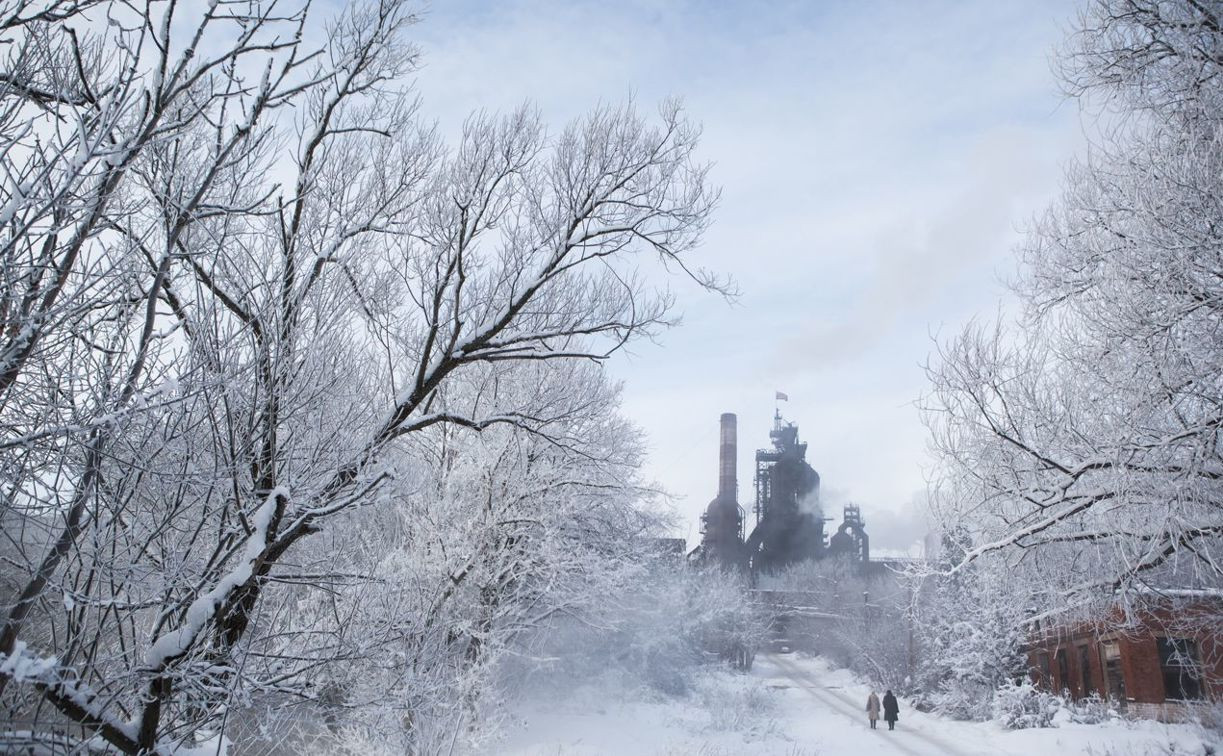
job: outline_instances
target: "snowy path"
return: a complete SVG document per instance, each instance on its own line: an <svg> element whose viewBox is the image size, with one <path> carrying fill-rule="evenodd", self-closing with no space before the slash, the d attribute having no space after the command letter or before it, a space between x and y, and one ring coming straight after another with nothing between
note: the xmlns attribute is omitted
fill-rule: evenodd
<svg viewBox="0 0 1223 756"><path fill-rule="evenodd" d="M870 730L863 709L856 698L865 699L865 694L853 697L838 686L828 686L793 659L784 655L768 654L758 658L757 664L764 663L766 674L770 666L777 672L777 678L785 680L817 701L826 710L836 716L821 729L842 731L849 730L863 753L909 756L974 756L991 752L987 750L964 750L963 746L954 745L935 735L917 728L911 721L922 717L919 713L903 712L898 731L888 731L882 719L875 731Z"/></svg>

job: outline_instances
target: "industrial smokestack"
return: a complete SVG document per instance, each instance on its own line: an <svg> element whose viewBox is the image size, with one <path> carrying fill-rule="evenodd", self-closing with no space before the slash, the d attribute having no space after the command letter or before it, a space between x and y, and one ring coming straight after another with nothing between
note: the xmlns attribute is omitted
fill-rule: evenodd
<svg viewBox="0 0 1223 756"><path fill-rule="evenodd" d="M737 501L737 479L736 468L737 446L737 416L732 413L723 413L721 417L719 480L718 498L722 500Z"/></svg>

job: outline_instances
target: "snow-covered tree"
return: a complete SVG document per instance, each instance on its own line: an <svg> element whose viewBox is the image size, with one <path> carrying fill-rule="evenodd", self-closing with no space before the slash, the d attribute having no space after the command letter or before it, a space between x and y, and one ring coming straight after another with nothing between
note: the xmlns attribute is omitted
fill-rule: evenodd
<svg viewBox="0 0 1223 756"><path fill-rule="evenodd" d="M930 420L949 495L941 507L942 522L967 526L974 543L961 564L997 557L1044 615L1118 601L1131 608L1149 598L1170 601L1169 587L1218 594L1223 585L1223 443L1223 338L1223 71L1223 7L1215 2L1148 0L1095 0L1085 12L1060 66L1068 91L1096 113L1100 136L1090 155L1067 170L1063 195L1034 226L1020 249L1021 267L1015 286L1026 309L1015 326L974 324L942 347L931 369Z"/></svg>
<svg viewBox="0 0 1223 756"><path fill-rule="evenodd" d="M904 578L912 588L908 619L912 624L919 661L913 689L923 703L956 718L983 720L992 717L996 691L1019 680L1026 681L1027 663L1024 651L1028 640L1025 619L1031 612L1024 602L1026 591L1016 588L1001 559L981 558L965 569L953 571L973 544L962 529L945 534L938 557L911 566Z"/></svg>
<svg viewBox="0 0 1223 756"><path fill-rule="evenodd" d="M440 424L415 436L403 453L414 474L387 485L397 500L395 506L355 512L337 525L327 547L307 549L313 573L348 577L361 585L337 594L307 588L293 611L282 613L283 626L247 662L285 673L283 650L293 649L296 634L304 630L336 639L296 665L312 688L333 690L335 700L328 703L337 726L360 733L360 742L382 742L389 752L434 752L457 737L463 742L492 734L496 696L485 700L507 651L528 653L544 632L564 621L609 624L610 602L643 577L647 538L661 531L658 516L642 510L643 494L635 479L641 451L637 432L617 415L618 394L595 365L579 363L530 363L500 374L495 387L482 381L446 398L454 408L478 401L521 407L521 400L546 400L554 419L548 437L505 424L480 431Z"/></svg>
<svg viewBox="0 0 1223 756"><path fill-rule="evenodd" d="M59 743L97 740L123 752L166 752L226 727L231 708L256 692L321 696L300 677L301 664L319 655L310 626L286 632L305 583L339 594L368 575L312 574L309 565L323 548L351 549L354 511L405 505L467 519L480 476L468 468L462 497L421 494L451 460L422 457L444 427L528 433L576 454L590 434L564 425L594 376L542 368L576 360L596 363L669 322L670 298L644 271L651 261L718 287L688 261L716 199L693 155L698 131L668 102L653 126L630 106L602 108L550 135L532 109L469 118L456 145L447 145L421 116L405 80L418 58L404 36L415 17L401 0L354 4L320 26L302 3L227 0L190 8L174 2L42 2L12 3L0 12L5 59L0 77L0 229L0 426L3 544L0 695L10 720ZM457 632L474 648L498 621L519 622L540 577L526 578L528 524L498 525L489 517L473 525L453 559L479 557L484 585L506 579L514 600L487 599L484 620ZM437 532L391 542L411 561L451 536ZM469 445L453 464L482 459L501 472L492 440L484 451ZM502 384L529 380L520 365L541 365L532 390L500 392ZM554 375L569 375L565 396L552 396ZM527 492L509 487L499 505Z"/></svg>

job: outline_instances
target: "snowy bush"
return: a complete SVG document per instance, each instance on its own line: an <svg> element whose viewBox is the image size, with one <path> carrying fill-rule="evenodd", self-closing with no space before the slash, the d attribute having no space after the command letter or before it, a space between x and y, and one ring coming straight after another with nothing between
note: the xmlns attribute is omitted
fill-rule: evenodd
<svg viewBox="0 0 1223 756"><path fill-rule="evenodd" d="M1110 702L1093 693L1092 695L1078 701L1067 703L1066 707L1069 712L1073 722L1083 724L1098 724L1118 719L1121 715Z"/></svg>
<svg viewBox="0 0 1223 756"><path fill-rule="evenodd" d="M1020 683L1008 683L994 691L992 708L993 718L1006 728L1013 729L1056 727L1071 723L1094 725L1116 720L1121 716L1110 703L1096 694L1077 701L1042 690L1026 680Z"/></svg>
<svg viewBox="0 0 1223 756"><path fill-rule="evenodd" d="M1208 731L1212 732L1215 738L1219 743L1223 744L1223 702L1219 701L1215 701L1197 710L1197 718L1198 724ZM1220 748L1220 752L1223 752L1223 748Z"/></svg>
<svg viewBox="0 0 1223 756"><path fill-rule="evenodd" d="M761 723L767 723L776 709L775 691L766 687L757 679L720 673L699 675L693 686L693 699L710 717L710 730L741 731Z"/></svg>
<svg viewBox="0 0 1223 756"><path fill-rule="evenodd" d="M608 607L595 626L581 626L563 640L563 651L546 639L542 641L551 656L565 656L565 667L595 670L615 669L667 696L689 695L696 675L708 664L722 664L724 648L736 645L751 649L759 647L768 625L767 619L751 601L740 578L714 570L695 570L683 565L661 565L649 570L616 593L603 596Z"/></svg>
<svg viewBox="0 0 1223 756"><path fill-rule="evenodd" d="M999 724L1008 729L1046 728L1054 726L1054 719L1063 706L1063 699L1037 688L1030 681L1025 680L1019 683L1010 683L1002 686L995 691L992 704L993 717Z"/></svg>
<svg viewBox="0 0 1223 756"><path fill-rule="evenodd" d="M994 691L977 683L963 680L954 680L944 689L925 692L920 697L920 709L930 711L959 720L981 721L989 718L993 715Z"/></svg>

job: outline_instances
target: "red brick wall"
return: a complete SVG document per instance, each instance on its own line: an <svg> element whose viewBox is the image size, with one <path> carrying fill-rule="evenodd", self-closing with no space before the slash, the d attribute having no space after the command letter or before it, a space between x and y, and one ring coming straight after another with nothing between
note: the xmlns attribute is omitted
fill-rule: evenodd
<svg viewBox="0 0 1223 756"><path fill-rule="evenodd" d="M1164 702L1165 694L1156 641L1158 627L1170 624L1171 617L1166 610L1157 610L1148 615L1143 628L1099 635L1097 625L1083 624L1042 629L1029 648L1028 658L1033 682L1055 692L1068 689L1076 699L1086 694L1082 686L1083 672L1080 668L1079 647L1086 643L1089 655L1089 672L1095 692L1104 695L1108 691L1100 648L1101 640L1115 639L1119 643L1121 668L1125 683L1126 698L1131 702L1142 704L1158 704ZM1216 701L1223 700L1223 628L1193 633L1205 669L1204 692L1207 698ZM1038 670L1038 653L1048 654L1050 679L1042 680ZM1062 680L1057 659L1058 650L1066 650L1068 678ZM1116 619L1119 627L1121 620L1119 612Z"/></svg>

